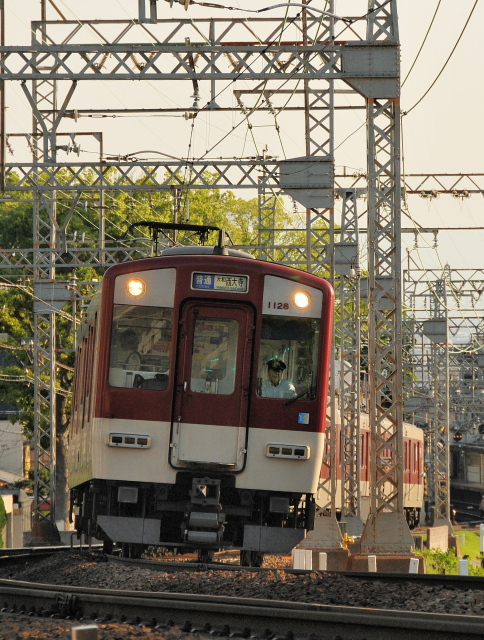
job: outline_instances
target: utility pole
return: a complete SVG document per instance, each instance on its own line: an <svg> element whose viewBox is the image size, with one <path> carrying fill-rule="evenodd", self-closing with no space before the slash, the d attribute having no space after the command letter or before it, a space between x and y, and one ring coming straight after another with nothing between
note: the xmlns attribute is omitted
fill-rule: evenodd
<svg viewBox="0 0 484 640"><path fill-rule="evenodd" d="M381 95L375 95L371 86L366 87L368 128L368 233L369 255L369 315L368 356L370 447L370 511L361 540L362 554L406 554L413 551L414 543L404 516L403 461L403 450L402 364L401 217L401 178L400 88L398 84ZM399 44L396 0L383 3L371 0L369 4L368 40L376 44L394 43Z"/></svg>

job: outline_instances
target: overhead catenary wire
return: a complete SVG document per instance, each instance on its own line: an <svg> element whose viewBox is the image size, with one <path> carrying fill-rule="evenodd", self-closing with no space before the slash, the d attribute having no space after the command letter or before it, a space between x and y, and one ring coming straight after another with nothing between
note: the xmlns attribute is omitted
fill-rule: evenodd
<svg viewBox="0 0 484 640"><path fill-rule="evenodd" d="M438 81L458 46L474 12L479 0L475 0L474 4L456 42L444 64L434 80L417 102L409 109L402 112L402 115L407 115L410 113L421 103Z"/></svg>
<svg viewBox="0 0 484 640"><path fill-rule="evenodd" d="M297 6L302 8L306 10L312 11L314 9L318 13L324 16L333 16L342 20L345 19L340 16L336 16L336 14L330 14L330 12L327 12L316 9L308 4L292 3L282 3L263 8L257 11L258 13L269 10L278 8L279 7L286 7L286 12L285 23L287 20L287 12L289 8ZM351 18L351 22L362 19L368 15L376 9L374 9L361 16L357 18ZM291 18L289 22L292 22L300 16L299 12L295 18ZM282 30L281 30L278 37L280 41L280 39L282 34ZM234 133L234 129L228 134L233 135ZM76 18L81 25L81 21L76 17ZM204 108L211 102L209 101ZM377 8L380 8L385 5L382 5ZM349 18L346 22L350 22ZM227 89L227 87L222 90L223 91ZM261 104L265 104L263 100ZM220 95L221 91L220 93L216 95ZM287 26L287 24L283 27ZM268 46L270 46L270 42ZM257 106L255 110L258 108ZM203 110L203 108L199 112ZM267 51L267 46L266 49Z"/></svg>
<svg viewBox="0 0 484 640"><path fill-rule="evenodd" d="M447 312L459 315L464 324L469 316L465 311L472 311L463 306L461 301L452 287L448 287L448 297L447 302L440 298L434 290L434 286L435 281L431 280L429 276L429 270L424 267L425 262L421 254L419 245L415 245L412 250L417 254L419 267L423 272L429 291L433 290L436 297L439 303ZM442 276L446 281L448 285L453 284L448 280L447 271L447 265L444 265L439 253L437 246L430 246L425 238L416 227L416 231L425 244L427 244L429 249L433 250L437 259ZM470 351L467 345L459 349L454 343L453 348L454 352L463 351L461 352ZM479 312L473 307L471 316L478 319L480 318ZM449 297L455 301L457 309L450 305Z"/></svg>
<svg viewBox="0 0 484 640"><path fill-rule="evenodd" d="M264 8L268 10L270 8L276 8L278 6L282 6L280 5L274 5L271 7ZM295 5L291 5L291 3L287 3L283 6L289 7ZM307 8L307 5L301 5L303 6ZM280 36L279 37L280 39Z"/></svg>
<svg viewBox="0 0 484 640"><path fill-rule="evenodd" d="M384 3L360 16L353 18L345 18L317 9L314 10L323 16L327 15L333 18L339 19L347 23L336 37L340 37L350 24L359 20L363 20L376 11L382 8L393 0L387 0ZM243 75L242 70L231 82L214 96L202 107L197 112L197 117L202 112L210 108L210 104L214 101ZM280 7L302 7L302 10L312 10L315 8L309 4L289 3L281 3L283 4L274 5L255 11L258 13ZM242 121L236 125L217 142L208 149L203 155L199 157L199 160L205 157L224 140L231 135L244 122ZM288 21L281 31L283 31L301 16L301 11ZM276 42L276 38L273 39L258 55L262 55ZM300 66L299 64L287 80L286 79L278 89L279 90L286 84L297 71ZM258 109L254 107L250 110L249 115ZM279 40L282 33L279 33ZM264 99L261 104L265 103ZM247 9L242 10L247 11Z"/></svg>
<svg viewBox="0 0 484 640"><path fill-rule="evenodd" d="M418 59L427 39L429 35L441 4L441 0L439 0L433 16L422 43L410 68L401 84L402 88L405 83L413 69Z"/></svg>

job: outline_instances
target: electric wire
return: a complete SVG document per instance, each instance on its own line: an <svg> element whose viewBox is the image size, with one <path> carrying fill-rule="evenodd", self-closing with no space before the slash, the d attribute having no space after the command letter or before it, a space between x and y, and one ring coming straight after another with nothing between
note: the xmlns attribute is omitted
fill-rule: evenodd
<svg viewBox="0 0 484 640"><path fill-rule="evenodd" d="M458 314L464 325L467 318L471 316L480 321L480 314L475 308L471 309L465 309L462 305L462 301L457 295L452 286L452 282L447 276L446 281L449 286L447 301L438 296L435 290L434 285L435 281L430 280L429 274L429 270L424 267L425 262L420 253L420 246L416 244L413 248L417 255L419 260L420 268L424 274L428 291L433 291L433 294L440 305L442 309L444 309L449 313ZM437 258L442 276L447 273L447 265L443 265L437 247L428 247L433 249ZM454 300L456 308L452 307L449 301L449 297ZM419 237L428 244L424 236L419 233ZM463 311L469 311L470 314L465 315Z"/></svg>
<svg viewBox="0 0 484 640"><path fill-rule="evenodd" d="M288 6L286 5L285 5L286 7ZM279 6L281 5L276 5ZM271 7L274 8L276 7ZM305 4L304 6L306 6Z"/></svg>
<svg viewBox="0 0 484 640"><path fill-rule="evenodd" d="M199 158L199 160L207 156L215 148L220 144L236 129L242 124L242 121L236 125L216 143ZM303 63L300 63L284 82L276 89L274 93L279 91L290 81L300 68ZM362 16L352 19L351 23L365 18L378 9L380 9L392 0L388 0L375 9L370 10ZM333 38L336 39L340 37L348 27L346 24L345 27ZM291 23L301 16L301 11L291 20ZM216 95L218 96L225 91L229 87L225 87ZM270 45L267 45L266 49L262 51L260 55L266 51ZM317 52L313 57L321 55L321 52ZM257 109L253 108L250 112L251 113ZM306 8L308 8L307 5L300 5ZM329 46L329 42L324 46ZM236 78L231 82L235 82Z"/></svg>
<svg viewBox="0 0 484 640"><path fill-rule="evenodd" d="M422 43L410 68L400 86L403 87L406 81L413 69L418 59L427 39L429 35L434 22L442 0L438 0L438 3L431 21L424 38Z"/></svg>
<svg viewBox="0 0 484 640"><path fill-rule="evenodd" d="M446 67L453 55L468 25L479 0L475 0L474 4L456 42L443 66L434 80L425 92L415 104L411 108L407 110L402 112L402 115L407 115L413 111L423 100L428 94L435 85L438 80L441 76Z"/></svg>

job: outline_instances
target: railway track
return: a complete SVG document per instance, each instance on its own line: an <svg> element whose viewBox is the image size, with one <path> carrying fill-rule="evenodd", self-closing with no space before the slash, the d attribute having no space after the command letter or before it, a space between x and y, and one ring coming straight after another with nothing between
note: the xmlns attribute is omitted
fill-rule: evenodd
<svg viewBox="0 0 484 640"><path fill-rule="evenodd" d="M477 523L482 522L482 518L480 518L479 512L479 508L473 503L462 500L458 500L452 499L452 507L455 512L455 516L459 523L470 523L472 522Z"/></svg>
<svg viewBox="0 0 484 640"><path fill-rule="evenodd" d="M216 571L229 572L266 573L276 571L298 575L308 575L318 572L314 570L295 569L288 567L243 567L235 562L217 561L210 563L202 563L195 561L194 556L182 561L178 558L174 558L170 556L156 560L150 559L133 559L114 556L105 556L100 549L96 551L86 552L86 558L93 557L101 557L109 563L168 573L181 573L218 572ZM421 587L430 586L449 587L464 591L484 591L484 578L474 576L397 573L362 572L340 571L326 571L325 573L348 577L355 581L362 580L366 582L386 582L390 584L411 582ZM46 557L58 553L67 553L71 552L71 547L51 547L47 548L5 550L8 554L0 556L0 566L14 566L18 564L40 561Z"/></svg>
<svg viewBox="0 0 484 640"><path fill-rule="evenodd" d="M215 596L111 590L55 586L0 579L0 600L2 613L11 613L94 621L118 621L137 624L143 623L159 629L177 626L182 632L228 637L265 638L307 638L314 636L329 638L340 635L343 640L363 640L367 638L374 640L404 640L443 638L447 640L480 637L484 634L484 617L478 616L423 613L351 607Z"/></svg>
<svg viewBox="0 0 484 640"><path fill-rule="evenodd" d="M153 584L148 577L153 571L196 573L184 592L125 590L124 585L114 589L53 585L7 579L0 580L0 611L5 616L60 618L87 624L131 623L144 625L162 632L174 627L183 633L201 636L243 637L268 640L316 638L350 640L362 640L431 638L470 638L484 635L484 615L475 615L470 611L464 615L405 611L369 608L366 602L361 606L347 606L343 599L336 605L322 595L324 604L319 604L309 590L307 596L312 602L303 602L305 590L298 592L298 598L285 597L280 593L270 592L276 600L267 598L266 592L259 593L259 598L252 598L252 590L245 590L242 597L219 595L191 595L187 592L200 593L196 585L208 584L218 572L250 572L256 580L255 587L262 582L264 572L274 572L274 568L246 568L226 561L204 565L189 559L136 560L107 557L107 563L101 553L86 553L86 566L100 568L105 575L118 575L114 567L119 564L134 568L133 574L147 576L134 586L128 577L127 587L141 589ZM467 598L467 592L480 602L484 578L419 574L380 574L340 572L327 572L339 576L347 576L345 587L349 594L372 590L371 584L378 581L388 583L388 590L383 586L381 600L377 596L373 602L388 602L385 596L391 590L401 592L409 582L412 595L430 593L437 584L445 592L451 589L457 597ZM13 568L2 575L11 578L24 572L23 566L18 573L13 562L36 566L42 559L41 551L33 553L29 550L26 554L0 559ZM316 572L278 568L277 571L303 578L307 589L321 581ZM228 588L233 582L244 581L244 576L221 576ZM46 561L48 566L66 566L66 558ZM45 551L50 555L67 551L53 548ZM42 576L42 569L36 569L36 574ZM110 564L114 569L105 573ZM276 582L285 578L272 577Z"/></svg>
<svg viewBox="0 0 484 640"><path fill-rule="evenodd" d="M365 572L343 571L326 571L325 573L348 577L355 581L362 580L369 582L375 581L382 582L394 583L412 582L422 588L426 586L442 586L465 591L469 590L478 591L484 590L484 578L476 576L425 574L395 573ZM113 556L106 556L107 561L112 563L152 570L167 572L236 571L267 573L276 570L272 567L243 567L238 564L216 562L208 564L188 561L184 562L157 560L120 558ZM307 575L317 573L317 570L307 570L278 567L276 571L299 575Z"/></svg>

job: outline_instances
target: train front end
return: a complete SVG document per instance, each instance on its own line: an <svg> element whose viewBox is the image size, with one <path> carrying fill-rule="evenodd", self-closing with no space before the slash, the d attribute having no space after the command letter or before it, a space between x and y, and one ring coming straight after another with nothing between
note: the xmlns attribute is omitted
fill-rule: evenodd
<svg viewBox="0 0 484 640"><path fill-rule="evenodd" d="M240 549L246 564L255 564L264 552L290 552L313 526L317 488L323 450L330 351L333 294L329 283L317 277L276 264L263 263L230 249L228 255L215 254L212 247L169 249L160 257L112 266L103 280L101 302L96 312L87 315L84 335L92 338L80 341L70 453L70 479L78 532L120 544L133 556L149 545L190 550Z"/></svg>

